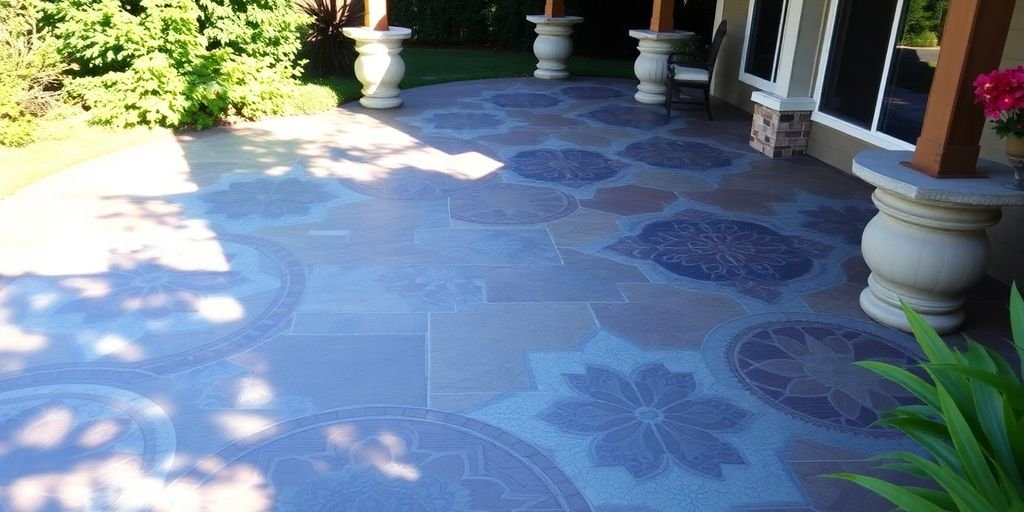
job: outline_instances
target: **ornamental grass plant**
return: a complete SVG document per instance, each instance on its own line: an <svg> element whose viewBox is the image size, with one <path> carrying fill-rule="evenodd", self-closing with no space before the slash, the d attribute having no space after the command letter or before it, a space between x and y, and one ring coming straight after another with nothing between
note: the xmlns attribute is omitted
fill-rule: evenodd
<svg viewBox="0 0 1024 512"><path fill-rule="evenodd" d="M879 423L900 430L927 452L927 457L904 451L883 456L888 462L880 467L919 477L934 484L924 487L899 485L871 476L843 473L828 476L849 480L876 492L903 510L913 512L1016 512L1024 510L1024 336L1024 301L1014 285L1010 297L1010 319L1014 348L1019 362L1013 364L997 351L969 339L965 350L951 349L921 317L904 304L902 308L927 359L921 364L922 374L884 363L865 361L858 364L904 387L920 400L920 404L897 407L885 412Z"/></svg>

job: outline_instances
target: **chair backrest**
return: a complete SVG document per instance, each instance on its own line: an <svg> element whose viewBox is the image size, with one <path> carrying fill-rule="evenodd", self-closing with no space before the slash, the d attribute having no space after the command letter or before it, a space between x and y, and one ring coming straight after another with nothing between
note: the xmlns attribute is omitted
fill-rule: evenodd
<svg viewBox="0 0 1024 512"><path fill-rule="evenodd" d="M709 72L713 73L717 57L727 31L727 20L722 20L716 31L708 53L708 59L707 63Z"/></svg>

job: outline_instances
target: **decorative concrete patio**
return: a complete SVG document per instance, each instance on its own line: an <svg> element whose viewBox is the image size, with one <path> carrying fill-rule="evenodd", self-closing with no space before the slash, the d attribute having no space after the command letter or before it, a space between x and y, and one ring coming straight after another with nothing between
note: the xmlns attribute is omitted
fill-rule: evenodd
<svg viewBox="0 0 1024 512"><path fill-rule="evenodd" d="M864 358L913 365L918 351L911 337L871 322L857 306L868 272L859 254L860 232L874 213L868 185L810 158L770 160L748 148L749 116L720 108L710 123L698 112L666 118L661 108L634 103L631 81L584 79L555 82L529 78L456 83L404 91L404 108L373 112L354 105L320 116L279 119L172 139L113 154L55 175L0 204L0 510L463 511L881 511L889 505L847 483L817 477L825 472L870 470L870 455L909 446L893 432L872 426L879 410L908 401L907 393L849 364ZM988 281L971 298L967 331L981 340L1003 339L1006 288Z"/></svg>

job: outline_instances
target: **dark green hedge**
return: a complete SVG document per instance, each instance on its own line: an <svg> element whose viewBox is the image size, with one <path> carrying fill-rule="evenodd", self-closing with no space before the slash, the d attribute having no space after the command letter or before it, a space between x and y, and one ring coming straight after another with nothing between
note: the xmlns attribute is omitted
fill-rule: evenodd
<svg viewBox="0 0 1024 512"><path fill-rule="evenodd" d="M531 46L535 36L533 25L525 20L525 15L543 13L544 0L392 0L389 5L392 25L412 27L415 40L420 43L439 45L472 45L514 50L526 50ZM651 17L652 2L648 0L568 0L567 5L568 14L585 17L585 22L577 27L573 38L577 54L604 57L629 57L635 55L636 41L628 37L629 29L646 28ZM691 0L684 5L683 0L677 0L676 13L676 27L695 31L707 40L713 29L715 0Z"/></svg>

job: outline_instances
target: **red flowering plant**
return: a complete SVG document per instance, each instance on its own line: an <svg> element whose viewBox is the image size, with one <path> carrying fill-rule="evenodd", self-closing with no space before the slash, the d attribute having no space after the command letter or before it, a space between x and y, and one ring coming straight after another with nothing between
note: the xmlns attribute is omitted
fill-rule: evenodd
<svg viewBox="0 0 1024 512"><path fill-rule="evenodd" d="M1011 134L1024 138L1024 65L1018 67L1002 70L997 70L979 75L974 82L975 91L975 101L983 107L986 118L993 122L995 130L1000 137L1005 137Z"/></svg>

